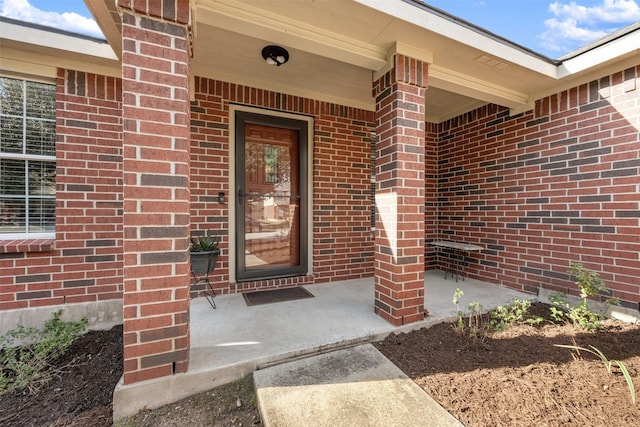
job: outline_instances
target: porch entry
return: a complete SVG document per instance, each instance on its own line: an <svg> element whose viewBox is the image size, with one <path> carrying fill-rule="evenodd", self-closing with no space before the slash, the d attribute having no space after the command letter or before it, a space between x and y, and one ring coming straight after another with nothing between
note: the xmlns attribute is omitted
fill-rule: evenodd
<svg viewBox="0 0 640 427"><path fill-rule="evenodd" d="M236 112L236 139L235 191L236 197L236 280L245 281L307 274L307 196L304 191L307 187L307 122L246 112Z"/></svg>

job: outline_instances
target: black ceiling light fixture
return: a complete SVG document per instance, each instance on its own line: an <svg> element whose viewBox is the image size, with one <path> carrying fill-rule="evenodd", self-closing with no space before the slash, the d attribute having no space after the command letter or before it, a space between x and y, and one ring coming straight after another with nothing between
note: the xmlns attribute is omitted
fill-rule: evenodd
<svg viewBox="0 0 640 427"><path fill-rule="evenodd" d="M287 50L282 47L274 45L270 45L262 48L262 56L268 65L272 65L279 66L285 64L289 58L289 54Z"/></svg>

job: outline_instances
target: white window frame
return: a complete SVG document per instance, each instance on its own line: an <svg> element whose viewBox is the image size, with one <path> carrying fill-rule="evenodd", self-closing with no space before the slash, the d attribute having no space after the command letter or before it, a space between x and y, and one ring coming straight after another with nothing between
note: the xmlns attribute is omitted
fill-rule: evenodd
<svg viewBox="0 0 640 427"><path fill-rule="evenodd" d="M51 239L55 238L55 213L54 216L54 230L47 232L29 232L29 217L28 209L25 209L25 224L26 232L18 233L0 233L0 240L33 239ZM29 154L26 153L26 129L23 129L23 153L11 153L0 151L0 159L11 159L29 161L42 161L53 162L55 166L57 162L55 154L50 156ZM26 94L26 86L27 82L40 83L51 85L55 87L55 82L53 81L35 78L33 79L12 75L0 74L1 78L8 78L21 81L23 86L23 93ZM8 116L11 117L19 117L23 119L23 126L26 126L26 120L30 118L27 114L26 106L28 101L25 96L23 100L23 111L21 116ZM27 204L30 197L29 192L28 173L25 178L25 194L23 195ZM56 111L54 111L54 119L46 119L35 117L31 118L41 120L56 123ZM47 197L40 196L37 198L46 198L56 200L55 192L53 196ZM54 135L54 144L57 141Z"/></svg>

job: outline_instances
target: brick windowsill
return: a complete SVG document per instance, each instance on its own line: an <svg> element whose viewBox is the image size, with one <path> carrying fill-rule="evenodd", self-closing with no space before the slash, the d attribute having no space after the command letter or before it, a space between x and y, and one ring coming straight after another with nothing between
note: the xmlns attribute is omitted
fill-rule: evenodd
<svg viewBox="0 0 640 427"><path fill-rule="evenodd" d="M55 239L26 239L4 240L0 240L0 253L16 253L39 252L49 252L55 249Z"/></svg>

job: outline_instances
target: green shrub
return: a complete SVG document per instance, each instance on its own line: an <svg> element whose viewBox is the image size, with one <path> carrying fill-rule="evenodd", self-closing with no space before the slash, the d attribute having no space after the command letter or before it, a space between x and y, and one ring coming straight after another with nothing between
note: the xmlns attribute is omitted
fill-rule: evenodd
<svg viewBox="0 0 640 427"><path fill-rule="evenodd" d="M86 317L80 322L65 322L60 320L61 311L52 313L52 318L45 322L43 329L32 328L26 328L20 325L0 338L0 395L16 389L28 388L30 392L35 392L40 385L50 380L52 373L47 370L53 361L62 356L69 347L85 330L88 323Z"/></svg>
<svg viewBox="0 0 640 427"><path fill-rule="evenodd" d="M509 305L502 306L498 306L495 310L490 313L491 320L489 322L488 327L493 331L503 331L512 325L521 323L532 324L540 324L544 319L539 316L530 316L528 312L531 306L531 301L514 297Z"/></svg>
<svg viewBox="0 0 640 427"><path fill-rule="evenodd" d="M586 269L579 263L570 263L570 268L568 272L576 277L576 284L580 290L580 295L581 301L572 306L567 300L567 295L560 293L550 296L551 306L550 308L552 320L559 322L566 320L583 329L597 329L602 327L602 320L604 316L589 309L588 304L588 297L607 291L604 282L599 276L597 272ZM607 304L618 304L617 299L611 298L607 300Z"/></svg>

